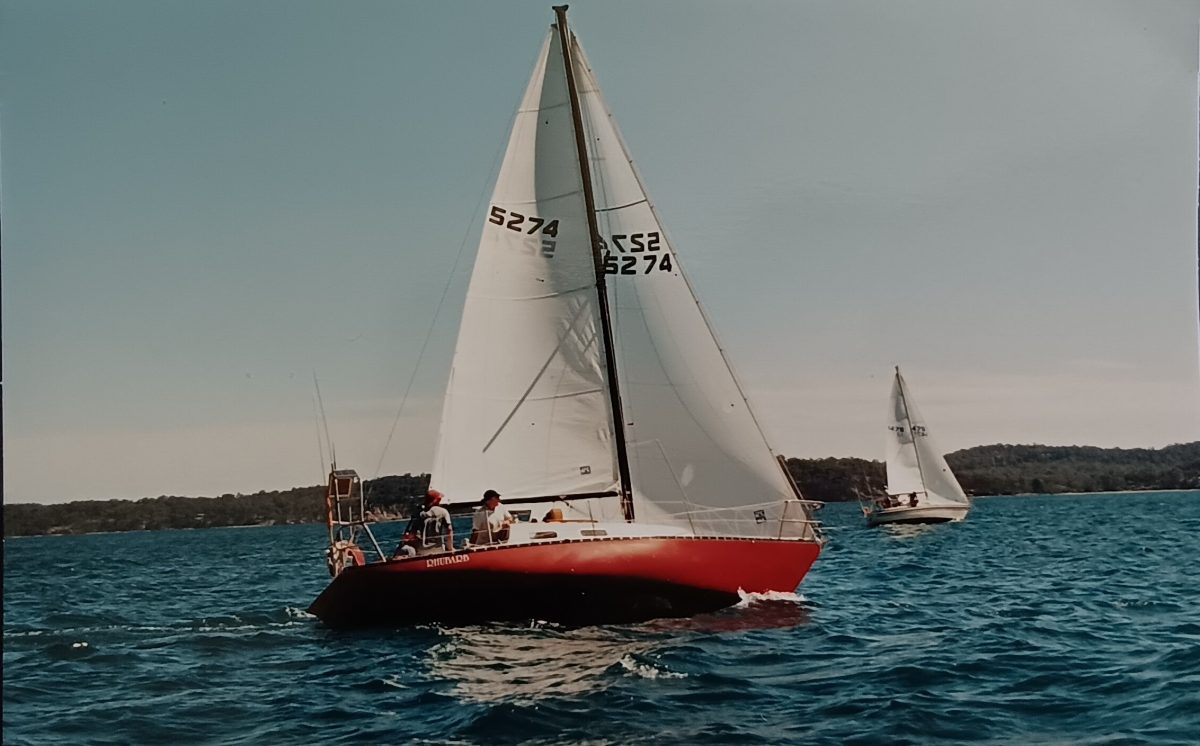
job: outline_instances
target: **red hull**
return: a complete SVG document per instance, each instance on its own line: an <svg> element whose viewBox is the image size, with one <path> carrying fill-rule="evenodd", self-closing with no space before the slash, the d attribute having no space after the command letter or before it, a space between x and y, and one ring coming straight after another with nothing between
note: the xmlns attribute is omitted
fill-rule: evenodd
<svg viewBox="0 0 1200 746"><path fill-rule="evenodd" d="M660 538L621 538L493 547L350 567L334 579L308 610L332 627L436 621L451 623L538 619L574 624L627 622L667 616L685 616L728 606L740 600L739 592L793 591L819 554L820 544L805 541L719 538L664 537Z"/></svg>

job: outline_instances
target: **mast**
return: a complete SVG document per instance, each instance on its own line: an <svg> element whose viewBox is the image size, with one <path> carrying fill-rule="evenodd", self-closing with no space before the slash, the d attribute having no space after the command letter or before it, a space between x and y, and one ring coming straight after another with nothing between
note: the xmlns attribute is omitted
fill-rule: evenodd
<svg viewBox="0 0 1200 746"><path fill-rule="evenodd" d="M604 345L605 361L614 425L615 442L621 486L621 505L625 520L632 521L634 517L630 471L625 436L625 425L617 371L603 260L601 249L602 244L596 219L595 204L579 99L571 56L570 37L567 27L566 13L569 5L553 6L556 16L568 90L575 136L578 163L580 170L593 257L600 320Z"/></svg>
<svg viewBox="0 0 1200 746"><path fill-rule="evenodd" d="M917 466L923 490L927 496L928 490L924 476L919 449L916 442L917 435L913 429L912 421L907 402L907 395L905 389L903 380L900 374L899 367L895 365L895 370L898 389L900 393L900 399L903 405L905 419L909 431Z"/></svg>

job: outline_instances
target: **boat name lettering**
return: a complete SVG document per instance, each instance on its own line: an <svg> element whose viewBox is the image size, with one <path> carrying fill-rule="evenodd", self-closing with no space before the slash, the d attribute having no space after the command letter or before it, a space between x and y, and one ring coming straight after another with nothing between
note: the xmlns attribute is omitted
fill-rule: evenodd
<svg viewBox="0 0 1200 746"><path fill-rule="evenodd" d="M464 554L458 554L432 558L426 561L425 566L429 568L453 564L463 563L471 561L470 555Z"/></svg>
<svg viewBox="0 0 1200 746"><path fill-rule="evenodd" d="M488 223L501 226L518 233L530 235L536 234L540 230L543 237L541 243L541 253L547 257L553 257L556 246L559 224L559 219L547 220L543 218L506 210L496 205L491 205L489 214Z"/></svg>

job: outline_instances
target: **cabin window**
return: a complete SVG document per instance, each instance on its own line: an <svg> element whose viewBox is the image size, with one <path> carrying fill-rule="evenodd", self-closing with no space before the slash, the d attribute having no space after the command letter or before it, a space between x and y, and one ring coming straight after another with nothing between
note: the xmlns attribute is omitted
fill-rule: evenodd
<svg viewBox="0 0 1200 746"><path fill-rule="evenodd" d="M532 534L532 539L536 540L543 539L551 539L559 537L556 531L540 531Z"/></svg>
<svg viewBox="0 0 1200 746"><path fill-rule="evenodd" d="M584 529L579 532L583 536L608 536L608 531L601 529Z"/></svg>

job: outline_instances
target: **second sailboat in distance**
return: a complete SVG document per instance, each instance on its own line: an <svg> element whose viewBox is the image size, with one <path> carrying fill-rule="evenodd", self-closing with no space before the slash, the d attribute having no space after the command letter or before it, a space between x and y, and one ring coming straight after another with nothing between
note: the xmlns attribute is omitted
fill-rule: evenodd
<svg viewBox="0 0 1200 746"><path fill-rule="evenodd" d="M885 495L864 506L864 513L870 525L889 523L933 523L964 520L969 510L970 502L930 435L926 421L919 412L906 383L897 365L889 402L886 453L887 486Z"/></svg>

